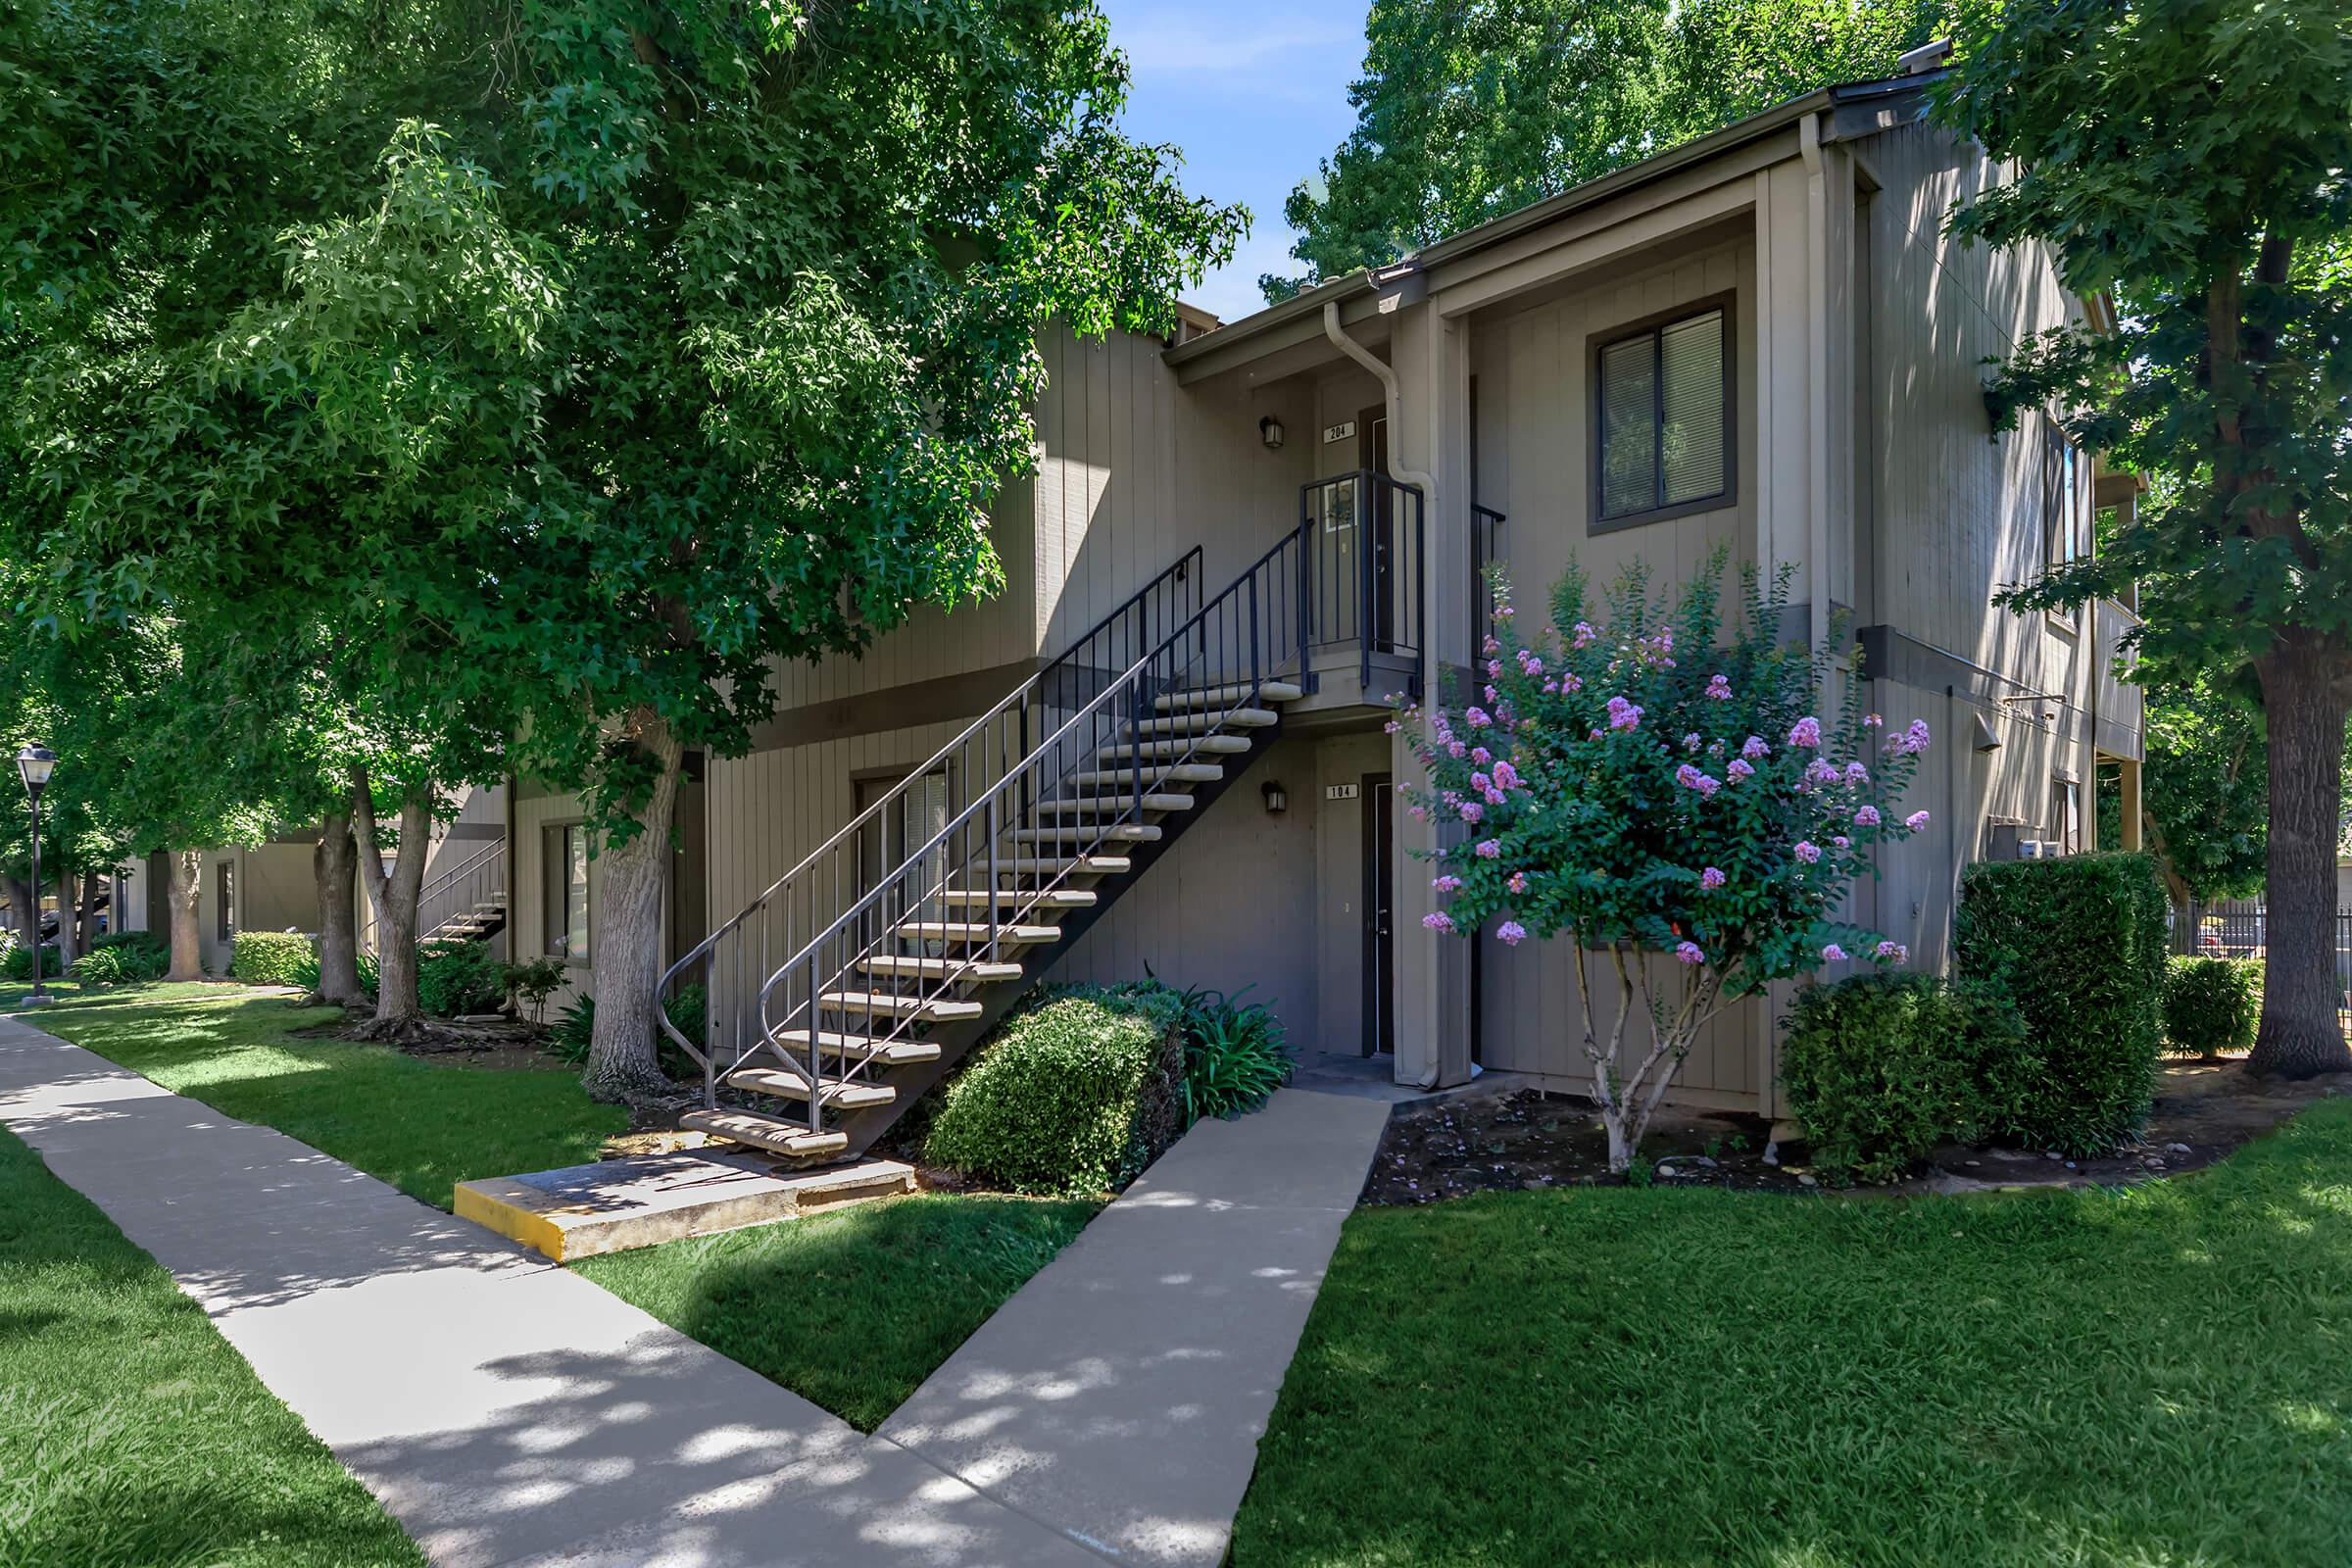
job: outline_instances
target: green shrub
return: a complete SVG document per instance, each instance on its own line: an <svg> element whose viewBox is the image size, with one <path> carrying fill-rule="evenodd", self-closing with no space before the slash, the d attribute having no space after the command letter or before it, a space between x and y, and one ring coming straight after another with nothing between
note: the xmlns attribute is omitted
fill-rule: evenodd
<svg viewBox="0 0 2352 1568"><path fill-rule="evenodd" d="M519 1016L527 1008L532 1021L544 1021L545 1004L564 983L565 965L556 957L542 956L519 963L509 963L502 972L502 979L508 1001Z"/></svg>
<svg viewBox="0 0 2352 1568"><path fill-rule="evenodd" d="M1982 983L1949 984L1934 974L1883 970L1804 988L1795 998L1781 1057L1781 1078L1791 1111L1802 1121L1814 1161L1834 1179L1876 1183L1899 1179L1940 1141L1973 1137L2006 1113L2031 1070L2032 1058L2024 1022L2002 993Z"/></svg>
<svg viewBox="0 0 2352 1568"><path fill-rule="evenodd" d="M29 982L33 977L33 951L19 945L11 947L0 960L0 978L16 982ZM48 978L62 977L62 959L57 948L45 946L39 950L43 977Z"/></svg>
<svg viewBox="0 0 2352 1568"><path fill-rule="evenodd" d="M94 952L116 948L124 948L151 954L169 963L169 939L165 933L151 930L130 930L126 931L103 933L94 938L91 945Z"/></svg>
<svg viewBox="0 0 2352 1568"><path fill-rule="evenodd" d="M231 977L250 985L302 985L300 974L305 959L310 960L314 981L316 956L311 937L296 931L240 931L233 935L229 972Z"/></svg>
<svg viewBox="0 0 2352 1568"><path fill-rule="evenodd" d="M416 979L418 1005L429 1015L446 1018L494 1011L503 1005L506 996L504 967L492 955L487 941L460 939L421 943L417 951Z"/></svg>
<svg viewBox="0 0 2352 1568"><path fill-rule="evenodd" d="M1227 1118L1257 1109L1292 1074L1294 1067L1281 1022L1266 1004L1243 1001L1248 989L1232 995L1198 987L1184 994L1185 1055L1183 1093L1186 1124L1210 1116Z"/></svg>
<svg viewBox="0 0 2352 1568"><path fill-rule="evenodd" d="M2211 956L2175 956L2169 960L2163 998L2164 1032L2169 1049L2178 1054L2214 1057L2226 1051L2246 1051L2253 1045L2259 1017L2261 967L2256 961Z"/></svg>
<svg viewBox="0 0 2352 1568"><path fill-rule="evenodd" d="M2149 1110L2160 1045L2166 958L2165 896L2148 856L2116 852L2044 860L1974 863L1965 868L1953 933L1957 973L1998 985L2012 998L2026 1023L2034 1060L2029 1080L1991 1133L2005 1139L2080 1156L2104 1152L2141 1128Z"/></svg>
<svg viewBox="0 0 2352 1568"><path fill-rule="evenodd" d="M146 944L103 940L76 960L73 970L74 978L85 985L107 986L160 979L169 969L169 950L161 944Z"/></svg>
<svg viewBox="0 0 2352 1568"><path fill-rule="evenodd" d="M1184 998L1162 984L1058 988L1041 992L1010 1014L943 1093L923 1146L926 1158L1021 1192L1059 1195L1095 1194L1114 1190L1139 1172L1180 1130Z"/></svg>

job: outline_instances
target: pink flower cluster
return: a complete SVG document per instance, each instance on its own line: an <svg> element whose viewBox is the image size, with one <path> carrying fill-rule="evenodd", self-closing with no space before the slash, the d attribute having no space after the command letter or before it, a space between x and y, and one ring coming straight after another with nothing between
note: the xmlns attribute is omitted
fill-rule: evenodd
<svg viewBox="0 0 2352 1568"><path fill-rule="evenodd" d="M1822 852L1819 847L1807 841L1800 841L1793 847L1793 853L1798 860L1807 864L1817 863L1821 858Z"/></svg>
<svg viewBox="0 0 2352 1568"><path fill-rule="evenodd" d="M1801 747L1814 748L1821 744L1821 725L1816 717L1809 715L1799 719L1789 732L1788 744Z"/></svg>
<svg viewBox="0 0 2352 1568"><path fill-rule="evenodd" d="M1686 762L1678 766L1675 776L1677 783L1683 787L1696 791L1702 798L1711 798L1721 786L1721 781L1702 772L1692 764Z"/></svg>
<svg viewBox="0 0 2352 1568"><path fill-rule="evenodd" d="M1886 748L1892 753L1915 755L1927 751L1930 745L1930 731L1924 720L1914 720L1903 733L1889 737Z"/></svg>
<svg viewBox="0 0 2352 1568"><path fill-rule="evenodd" d="M1528 934L1524 926L1515 920L1505 920L1497 928L1494 935L1506 945L1515 947L1525 940Z"/></svg>
<svg viewBox="0 0 2352 1568"><path fill-rule="evenodd" d="M1733 694L1727 677L1721 673L1715 673L1709 680L1703 694L1708 699L1720 701L1732 699Z"/></svg>
<svg viewBox="0 0 2352 1568"><path fill-rule="evenodd" d="M1606 703L1610 730L1629 732L1638 728L1644 710L1621 695L1611 697Z"/></svg>
<svg viewBox="0 0 2352 1568"><path fill-rule="evenodd" d="M1700 879L1701 890L1711 891L1719 889L1726 885L1727 875L1721 868L1713 866L1703 868Z"/></svg>
<svg viewBox="0 0 2352 1568"><path fill-rule="evenodd" d="M1688 964L1698 964L1705 961L1705 953L1694 943L1687 940L1680 943L1674 951L1674 956L1678 961Z"/></svg>

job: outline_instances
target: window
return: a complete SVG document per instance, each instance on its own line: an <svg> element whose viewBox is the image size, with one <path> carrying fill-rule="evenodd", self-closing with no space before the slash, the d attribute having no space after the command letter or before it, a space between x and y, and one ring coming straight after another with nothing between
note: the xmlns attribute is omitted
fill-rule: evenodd
<svg viewBox="0 0 2352 1568"><path fill-rule="evenodd" d="M2055 492L2045 504L2045 562L2051 565L2063 565L2082 558L2085 552L2082 523L2084 512L2079 454L2072 442L2061 433L2056 436L2058 455L2054 480Z"/></svg>
<svg viewBox="0 0 2352 1568"><path fill-rule="evenodd" d="M1596 532L1683 514L1726 501L1731 493L1733 437L1727 307L1720 305L1600 343L1594 357L1595 446L1592 530Z"/></svg>
<svg viewBox="0 0 2352 1568"><path fill-rule="evenodd" d="M590 960L590 930L588 858L584 824L572 823L549 827L546 831L548 885L545 908L545 953L569 962L582 965Z"/></svg>
<svg viewBox="0 0 2352 1568"><path fill-rule="evenodd" d="M218 865L217 892L217 934L219 941L229 942L234 937L235 882L235 864L230 861L222 861Z"/></svg>

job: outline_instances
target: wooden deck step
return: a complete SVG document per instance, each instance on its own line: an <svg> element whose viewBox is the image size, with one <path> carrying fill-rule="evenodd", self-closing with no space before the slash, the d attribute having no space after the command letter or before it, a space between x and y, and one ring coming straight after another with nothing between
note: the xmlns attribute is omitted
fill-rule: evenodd
<svg viewBox="0 0 2352 1568"><path fill-rule="evenodd" d="M905 997L886 993L841 991L822 993L818 1004L823 1010L860 1013L897 1018L914 1018L931 1022L946 1022L979 1016L984 1010L980 1003L939 998Z"/></svg>
<svg viewBox="0 0 2352 1568"><path fill-rule="evenodd" d="M1023 972L1020 963L972 960L893 955L872 955L857 960L856 967L872 974L993 983L1019 980Z"/></svg>
<svg viewBox="0 0 2352 1568"><path fill-rule="evenodd" d="M1137 797L1132 794L1076 797L1040 802L1036 809L1043 815L1095 815L1106 811L1125 810L1136 805ZM1148 793L1142 797L1141 809L1147 811L1173 812L1192 809L1197 803L1191 795L1179 793Z"/></svg>
<svg viewBox="0 0 2352 1568"><path fill-rule="evenodd" d="M1278 723L1280 715L1272 710L1252 708L1241 708L1221 712L1179 714L1145 721L1137 728L1143 735L1154 737L1200 734L1222 728L1244 728L1266 727Z"/></svg>
<svg viewBox="0 0 2352 1568"><path fill-rule="evenodd" d="M1149 741L1140 746L1140 753L1145 760L1179 758L1197 754L1237 754L1249 752L1251 744L1248 737L1212 733L1186 739ZM1120 761L1131 760L1138 754L1139 748L1126 742L1104 746L1097 754L1098 760Z"/></svg>
<svg viewBox="0 0 2352 1568"><path fill-rule="evenodd" d="M1151 824L1111 823L1096 825L1081 825L1017 828L1011 837L1022 843L1069 842L1092 843L1111 841L1128 842L1153 842L1163 837L1162 828Z"/></svg>
<svg viewBox="0 0 2352 1568"><path fill-rule="evenodd" d="M894 1040L876 1044L870 1036L824 1031L818 1035L816 1048L820 1055L858 1061L866 1060L870 1052L873 1064L891 1066L935 1061L941 1055L941 1047L933 1041ZM804 1056L808 1049L809 1037L808 1030L778 1030L774 1041L785 1053Z"/></svg>
<svg viewBox="0 0 2352 1568"><path fill-rule="evenodd" d="M1172 766L1160 766L1149 763L1142 769L1148 791L1172 783L1195 784L1218 782L1224 777L1224 767L1210 763L1179 763ZM1071 777L1070 784L1079 789L1108 787L1132 789L1135 777L1134 769L1109 768L1077 773Z"/></svg>
<svg viewBox="0 0 2352 1568"><path fill-rule="evenodd" d="M696 1109L681 1116L679 1125L782 1154L807 1156L836 1153L848 1149L848 1134L838 1131L813 1132L802 1126L745 1111L721 1109Z"/></svg>
<svg viewBox="0 0 2352 1568"><path fill-rule="evenodd" d="M1021 945L1052 943L1063 934L1059 926L1041 924L1000 924L993 927L987 922L913 920L895 926L894 934L909 939L972 944L987 943L992 937L1001 944ZM1007 905L1013 902L1013 895L1000 895Z"/></svg>
<svg viewBox="0 0 2352 1568"><path fill-rule="evenodd" d="M1251 698L1251 685L1245 681L1207 688L1195 688L1167 693L1156 700L1156 708L1163 712L1196 710L1204 708L1217 708ZM1302 688L1293 683L1265 679L1257 684L1256 695L1262 701L1285 703L1298 700L1303 696Z"/></svg>
<svg viewBox="0 0 2352 1568"><path fill-rule="evenodd" d="M1000 915L1018 914L1032 908L1067 908L1092 907L1098 901L1098 894L1092 889L1058 889L1030 892L1000 890L993 894L987 889L949 888L929 896L928 902L986 909L994 899Z"/></svg>
<svg viewBox="0 0 2352 1568"><path fill-rule="evenodd" d="M737 1089L805 1102L809 1097L807 1077L798 1071L766 1067L744 1067L728 1073L722 1081ZM896 1089L890 1085L859 1081L828 1083L821 1091L824 1104L845 1109L858 1109L893 1103L898 1098Z"/></svg>

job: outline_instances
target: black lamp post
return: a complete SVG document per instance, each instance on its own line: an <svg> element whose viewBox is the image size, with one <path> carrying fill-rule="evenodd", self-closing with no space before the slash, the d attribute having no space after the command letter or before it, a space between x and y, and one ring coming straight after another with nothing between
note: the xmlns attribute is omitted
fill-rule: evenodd
<svg viewBox="0 0 2352 1568"><path fill-rule="evenodd" d="M41 894L40 854L40 798L57 762L53 752L36 742L25 745L17 756L17 764L31 805L31 869L30 907L27 919L31 949L33 987L26 1003L39 1004L51 1001L43 982L44 963L39 912Z"/></svg>

